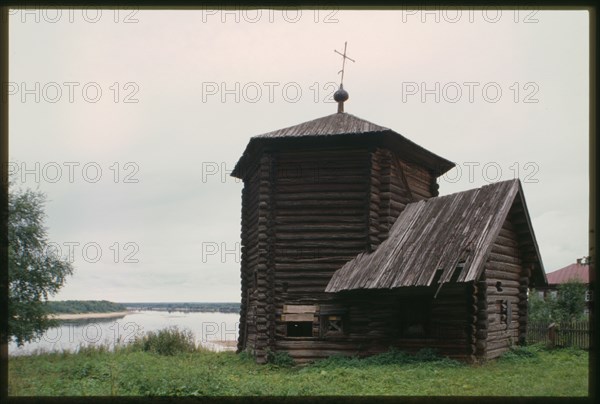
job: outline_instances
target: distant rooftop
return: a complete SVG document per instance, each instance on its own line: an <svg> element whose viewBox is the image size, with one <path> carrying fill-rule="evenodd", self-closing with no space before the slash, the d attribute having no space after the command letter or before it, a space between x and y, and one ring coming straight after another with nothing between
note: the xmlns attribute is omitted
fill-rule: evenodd
<svg viewBox="0 0 600 404"><path fill-rule="evenodd" d="M548 284L562 284L572 279L578 279L585 283L589 283L589 265L577 262L547 274Z"/></svg>

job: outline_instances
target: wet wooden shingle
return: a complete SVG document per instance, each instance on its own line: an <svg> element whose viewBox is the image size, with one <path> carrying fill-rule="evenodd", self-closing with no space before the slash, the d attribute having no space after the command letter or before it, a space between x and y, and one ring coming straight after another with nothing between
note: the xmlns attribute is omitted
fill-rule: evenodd
<svg viewBox="0 0 600 404"><path fill-rule="evenodd" d="M327 292L363 289L390 289L411 286L430 286L436 274L440 270L439 283L448 282L459 264L463 267L455 281L464 282L476 280L483 269L491 248L520 190L519 180L510 180L467 191L421 201L407 205L390 230L388 237L374 253L362 253L335 272L327 287Z"/></svg>

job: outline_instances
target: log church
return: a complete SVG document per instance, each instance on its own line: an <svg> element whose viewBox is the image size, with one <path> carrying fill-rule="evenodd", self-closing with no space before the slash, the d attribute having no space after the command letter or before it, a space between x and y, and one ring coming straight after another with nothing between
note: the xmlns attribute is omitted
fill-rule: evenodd
<svg viewBox="0 0 600 404"><path fill-rule="evenodd" d="M334 96L338 104L338 113L252 137L231 175L243 180L241 238L241 305L238 350L250 352L260 364L266 362L269 352L285 351L299 364L335 354L365 356L383 352L393 347L410 352L429 347L448 357L471 362L494 358L525 340L527 325L527 292L530 287L546 285L546 277L519 179L505 181L450 195L438 196L437 179L455 165L394 131L344 112L344 103L349 97L342 84Z"/></svg>

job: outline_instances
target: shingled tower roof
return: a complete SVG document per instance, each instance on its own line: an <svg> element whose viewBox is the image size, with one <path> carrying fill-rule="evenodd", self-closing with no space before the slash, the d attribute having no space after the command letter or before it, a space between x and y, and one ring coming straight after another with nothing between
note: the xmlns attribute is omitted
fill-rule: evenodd
<svg viewBox="0 0 600 404"><path fill-rule="evenodd" d="M355 142L389 148L409 161L423 166L439 177L455 166L455 164L427 150L394 131L347 113L335 113L327 116L263 134L252 137L231 175L238 178L244 178L245 174L260 154L267 148L285 147L289 145L312 144L335 144L343 138L346 145Z"/></svg>

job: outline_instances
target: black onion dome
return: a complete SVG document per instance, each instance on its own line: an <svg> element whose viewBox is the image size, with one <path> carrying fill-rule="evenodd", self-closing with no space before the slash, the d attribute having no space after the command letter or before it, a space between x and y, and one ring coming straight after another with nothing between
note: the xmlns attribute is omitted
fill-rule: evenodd
<svg viewBox="0 0 600 404"><path fill-rule="evenodd" d="M347 99L348 101L349 96L348 92L343 89L343 85L340 85L340 88L334 93L333 97L336 102L345 102Z"/></svg>

